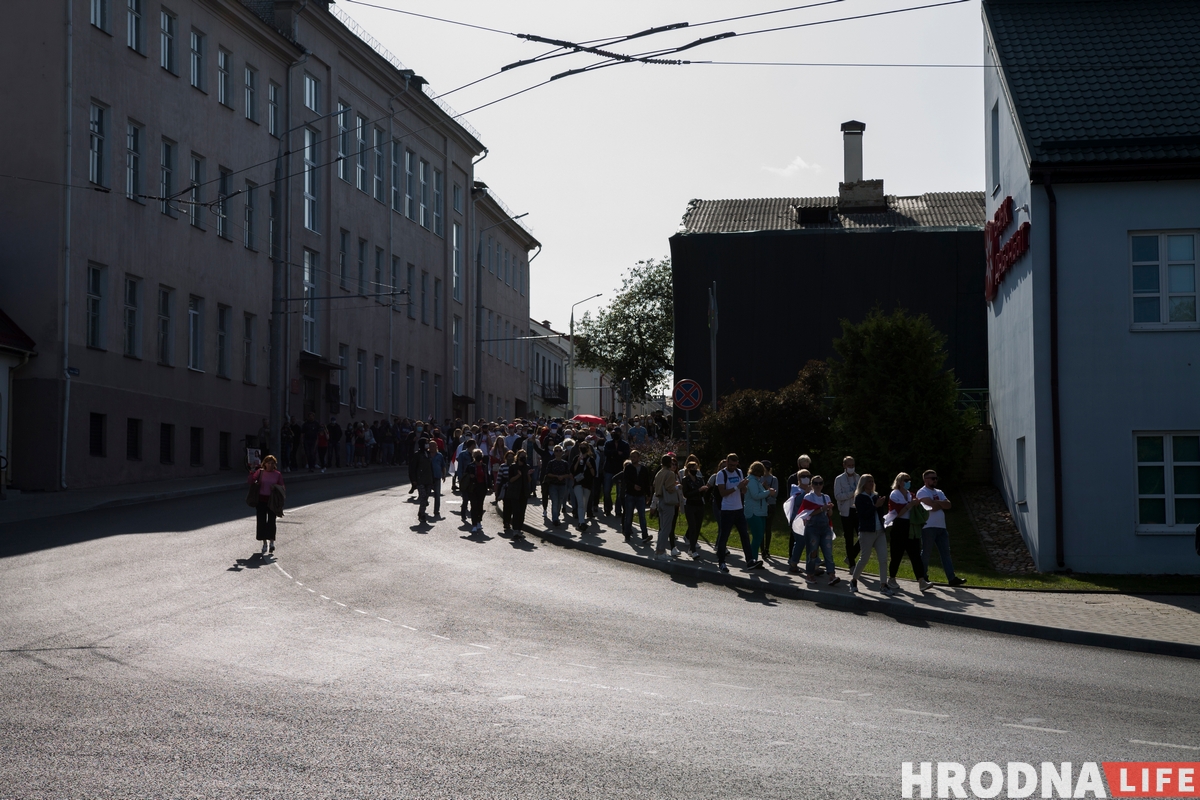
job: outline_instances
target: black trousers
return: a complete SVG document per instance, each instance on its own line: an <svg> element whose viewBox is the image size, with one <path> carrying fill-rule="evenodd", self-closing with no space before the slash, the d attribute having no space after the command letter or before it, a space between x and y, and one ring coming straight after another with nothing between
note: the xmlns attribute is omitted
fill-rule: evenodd
<svg viewBox="0 0 1200 800"><path fill-rule="evenodd" d="M267 498L260 496L256 509L256 539L260 541L269 541L274 542L276 535L276 516L268 508Z"/></svg>
<svg viewBox="0 0 1200 800"><path fill-rule="evenodd" d="M484 505L486 490L484 486L480 485L472 485L469 492L471 522L478 525L482 520L484 513Z"/></svg>
<svg viewBox="0 0 1200 800"><path fill-rule="evenodd" d="M774 522L778 512L778 507L777 503L768 503L764 531L764 538L761 552L764 558L770 556L770 546L772 538L772 530Z"/></svg>
<svg viewBox="0 0 1200 800"><path fill-rule="evenodd" d="M528 501L528 497L517 491L506 491L505 497L503 501L503 515L506 528L510 528L514 531L519 532L523 529Z"/></svg>
<svg viewBox="0 0 1200 800"><path fill-rule="evenodd" d="M858 522L857 509L852 506L848 514L842 517L842 531L845 541L847 556L850 566L854 566L861 551L858 539Z"/></svg>
<svg viewBox="0 0 1200 800"><path fill-rule="evenodd" d="M705 513L705 507L703 504L697 505L686 504L684 507L684 513L687 523L687 528L685 536L688 546L689 552L694 552L698 546L698 541Z"/></svg>
<svg viewBox="0 0 1200 800"><path fill-rule="evenodd" d="M914 575L919 578L925 576L925 571L921 555L921 539L910 539L910 520L897 518L891 528L890 543L889 576L894 578L898 572L903 555L907 554L913 567Z"/></svg>

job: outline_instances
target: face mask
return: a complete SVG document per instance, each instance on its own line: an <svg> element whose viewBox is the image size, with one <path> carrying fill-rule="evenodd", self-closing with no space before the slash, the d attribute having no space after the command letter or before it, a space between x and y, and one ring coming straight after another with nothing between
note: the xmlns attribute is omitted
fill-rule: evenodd
<svg viewBox="0 0 1200 800"><path fill-rule="evenodd" d="M846 474L851 476L855 474L855 467L851 466L846 468Z"/></svg>
<svg viewBox="0 0 1200 800"><path fill-rule="evenodd" d="M911 488L911 481L906 481L904 484L904 488L907 490Z"/></svg>
<svg viewBox="0 0 1200 800"><path fill-rule="evenodd" d="M810 485L811 479L807 477L804 477L800 479L800 481L801 485L808 486Z"/></svg>

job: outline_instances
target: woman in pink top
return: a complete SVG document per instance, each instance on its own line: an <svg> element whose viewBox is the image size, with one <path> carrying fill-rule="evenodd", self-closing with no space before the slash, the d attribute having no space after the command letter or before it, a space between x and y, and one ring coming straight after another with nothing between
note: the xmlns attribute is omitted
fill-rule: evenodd
<svg viewBox="0 0 1200 800"><path fill-rule="evenodd" d="M282 474L278 469L276 457L268 454L262 461L261 468L252 472L247 482L258 486L258 493L256 539L262 542L262 551L263 556L275 553L276 523L276 515L269 509L269 499L274 485L284 485Z"/></svg>

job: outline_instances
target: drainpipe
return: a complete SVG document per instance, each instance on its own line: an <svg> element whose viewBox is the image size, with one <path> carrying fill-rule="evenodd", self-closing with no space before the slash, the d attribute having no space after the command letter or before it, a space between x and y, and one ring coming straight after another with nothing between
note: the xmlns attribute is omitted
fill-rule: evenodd
<svg viewBox="0 0 1200 800"><path fill-rule="evenodd" d="M1050 378L1054 492L1055 502L1055 550L1057 567L1062 570L1065 566L1064 539L1063 480L1060 414L1058 310L1058 276L1057 203L1052 184L1052 175L1048 172L1045 177L1045 186L1049 204L1049 294Z"/></svg>
<svg viewBox="0 0 1200 800"><path fill-rule="evenodd" d="M71 263L72 158L73 114L73 0L66 0L65 131L66 142L65 155L63 238L63 301L62 366L64 385L61 429L60 473L59 477L61 490L67 488L68 425L69 421L71 378L69 371L70 291Z"/></svg>
<svg viewBox="0 0 1200 800"><path fill-rule="evenodd" d="M392 407L400 408L398 398L393 397L393 382L390 378L393 358L393 329L397 287L392 284L388 307L388 372L389 376L388 387L388 408L386 413L390 416ZM388 100L388 135L386 145L392 152L388 155L394 155L395 142L393 128L394 115L393 102L408 91L413 72L409 70L404 73L405 85L403 89ZM390 276L394 257L393 218L394 210L391 206L390 198L385 197L384 204L388 222L388 261L386 265ZM407 302L412 302L412 298L408 295ZM399 381L399 373L397 372L396 385ZM376 293L380 292L380 287L376 286ZM395 181L393 181L393 191L395 191Z"/></svg>

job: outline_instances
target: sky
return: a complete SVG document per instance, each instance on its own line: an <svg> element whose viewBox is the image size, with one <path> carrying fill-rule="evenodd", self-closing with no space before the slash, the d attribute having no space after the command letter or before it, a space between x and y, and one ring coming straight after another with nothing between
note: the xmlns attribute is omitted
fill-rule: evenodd
<svg viewBox="0 0 1200 800"><path fill-rule="evenodd" d="M844 172L840 123L853 119L866 123L863 145L864 179L882 179L889 195L984 189L983 69L976 68L695 65L626 64L566 77L466 115L490 151L475 173L532 229L544 249L531 264L531 316L565 330L571 304L600 291L606 296L579 306L577 313L601 307L619 286L622 273L640 260L665 257L690 199L835 196ZM508 34L525 33L577 42L624 35L671 23L697 23L800 5L804 0L614 0L586 4L572 0L365 0L338 0L338 6L446 97L442 98L461 113L541 82L562 71L597 63L598 57L581 53L513 69L456 92L452 90L499 71L502 66L554 50ZM750 31L929 4L939 0L837 0L822 6L658 34L622 45L628 54L675 46L719 33L738 32L739 36L696 47L676 57L700 61L981 65L984 39L978 0L902 13L745 36ZM451 19L502 31L485 31L389 11L385 7Z"/></svg>

